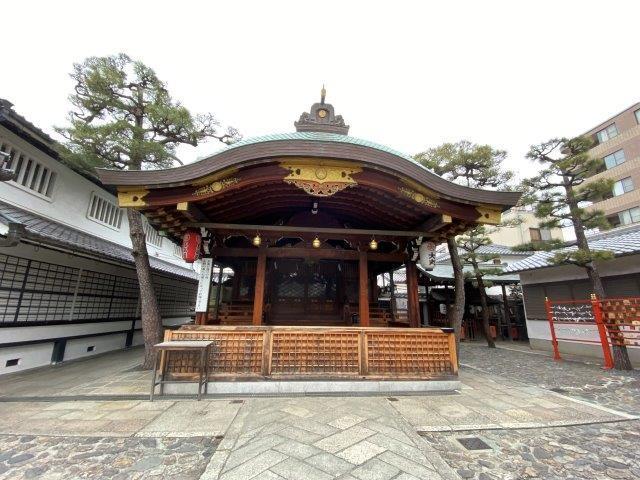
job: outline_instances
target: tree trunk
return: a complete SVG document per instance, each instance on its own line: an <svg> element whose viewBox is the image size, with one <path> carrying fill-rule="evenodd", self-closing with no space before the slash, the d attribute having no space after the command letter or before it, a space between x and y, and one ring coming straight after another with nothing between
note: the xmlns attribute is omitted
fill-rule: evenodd
<svg viewBox="0 0 640 480"><path fill-rule="evenodd" d="M585 230L575 196L571 187L565 186L567 200L571 213L573 226L576 237L576 244L579 249L590 254L591 252L585 233ZM606 299L606 293L598 271L595 262L589 261L584 267L591 282L593 291L599 300ZM632 370L631 362L629 358L627 348L623 345L612 345L612 349L614 361L614 368L618 370ZM618 329L614 327L610 330L613 334L609 336L610 340L614 337L622 337L622 334L616 335Z"/></svg>
<svg viewBox="0 0 640 480"><path fill-rule="evenodd" d="M162 321L154 288L142 222L141 215L137 210L129 208L127 214L132 245L132 253L134 260L140 289L141 319L145 350L145 355L143 365L143 369L150 369L154 367L155 355L152 346L162 341L163 335Z"/></svg>
<svg viewBox="0 0 640 480"><path fill-rule="evenodd" d="M459 256L458 249L455 238L452 236L447 238L447 244L450 256L454 274L455 294L455 299L454 303L448 311L447 314L449 324L454 330L456 342L456 351L459 351L460 336L465 308L465 301L464 278L462 264Z"/></svg>
<svg viewBox="0 0 640 480"><path fill-rule="evenodd" d="M482 311L482 321L483 329L487 342L488 348L495 348L495 343L492 337L490 328L489 319L489 313L487 297L486 291L482 277L482 274L476 264L473 264L474 271L478 286L480 296Z"/></svg>

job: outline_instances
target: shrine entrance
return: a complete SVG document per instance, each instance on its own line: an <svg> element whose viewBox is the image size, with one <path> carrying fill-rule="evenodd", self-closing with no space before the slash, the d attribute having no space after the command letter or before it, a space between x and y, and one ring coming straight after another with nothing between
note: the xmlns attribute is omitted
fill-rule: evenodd
<svg viewBox="0 0 640 480"><path fill-rule="evenodd" d="M267 294L265 300L265 323L269 325L308 325L337 326L352 325L351 315L345 315L350 305L349 297L355 299L357 295L357 265L353 262L348 263L331 260L308 261L301 259L283 259L279 261L275 259L268 263L267 282Z"/></svg>

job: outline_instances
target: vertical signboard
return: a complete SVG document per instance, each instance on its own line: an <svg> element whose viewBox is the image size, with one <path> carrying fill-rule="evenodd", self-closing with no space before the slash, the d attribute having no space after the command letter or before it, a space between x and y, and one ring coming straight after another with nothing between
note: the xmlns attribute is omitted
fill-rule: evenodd
<svg viewBox="0 0 640 480"><path fill-rule="evenodd" d="M195 312L206 312L208 308L209 296L213 266L213 258L201 258L201 266L199 276L199 280L196 301Z"/></svg>

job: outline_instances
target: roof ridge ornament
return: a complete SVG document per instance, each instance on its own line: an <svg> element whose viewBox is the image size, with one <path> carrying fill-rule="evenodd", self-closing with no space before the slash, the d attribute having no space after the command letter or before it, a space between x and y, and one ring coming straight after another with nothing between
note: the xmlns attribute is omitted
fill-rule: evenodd
<svg viewBox="0 0 640 480"><path fill-rule="evenodd" d="M303 112L298 121L294 123L297 132L321 132L339 134L344 135L348 135L349 126L345 124L344 120L341 115L335 115L334 108L331 104L325 103L326 95L326 90L324 84L321 90L321 98L319 103L314 103L309 112Z"/></svg>

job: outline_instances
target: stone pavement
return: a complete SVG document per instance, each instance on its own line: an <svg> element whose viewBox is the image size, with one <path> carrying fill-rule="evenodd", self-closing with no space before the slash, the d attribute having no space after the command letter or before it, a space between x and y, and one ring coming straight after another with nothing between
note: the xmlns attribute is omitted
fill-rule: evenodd
<svg viewBox="0 0 640 480"><path fill-rule="evenodd" d="M631 415L639 412L640 392L637 373L604 372L598 366L569 362L556 363L547 357L520 350L490 349L479 345L463 344L460 352L462 389L459 393L385 397L377 396L265 398L208 398L202 401L162 399L152 403L130 396L148 390L148 374L135 368L141 358L130 351L117 353L109 364L106 357L83 361L44 370L0 378L0 480L31 478L93 478L116 479L134 478L237 479L416 479L640 478L640 461L637 447L640 435L640 422ZM467 450L463 444L469 440L485 450Z"/></svg>
<svg viewBox="0 0 640 480"><path fill-rule="evenodd" d="M479 343L461 343L460 362L464 365L491 375L518 381L545 389L559 391L563 394L636 415L640 415L640 371L623 372L603 369L598 365L574 361L552 361L550 354L503 348L489 349ZM504 342L508 348L508 342Z"/></svg>

